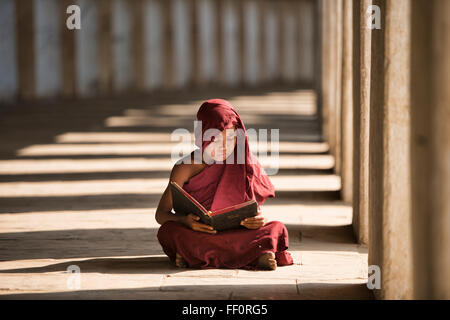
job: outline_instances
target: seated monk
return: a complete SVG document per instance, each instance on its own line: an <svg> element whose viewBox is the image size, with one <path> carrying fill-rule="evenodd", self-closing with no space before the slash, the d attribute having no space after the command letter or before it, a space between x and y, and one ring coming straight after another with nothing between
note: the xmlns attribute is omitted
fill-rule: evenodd
<svg viewBox="0 0 450 320"><path fill-rule="evenodd" d="M172 199L169 184L165 190L158 205L155 218L160 225L157 236L163 250L174 264L179 267L202 268L225 268L255 270L275 270L277 266L292 265L293 260L288 250L288 233L284 224L278 221L268 221L262 214L260 207L268 197L275 197L274 187L266 173L250 150L244 124L235 109L228 101L221 99L211 99L204 102L198 110L197 119L201 125L201 133L196 126L195 143L199 148L175 164L170 175L170 180L176 182L207 209L212 211L255 199L258 204L258 215L242 220L240 228L218 232L211 227L198 221L199 217L194 214L184 215L172 212ZM212 132L217 132L208 139L204 137ZM233 156L235 161L229 161Z"/></svg>

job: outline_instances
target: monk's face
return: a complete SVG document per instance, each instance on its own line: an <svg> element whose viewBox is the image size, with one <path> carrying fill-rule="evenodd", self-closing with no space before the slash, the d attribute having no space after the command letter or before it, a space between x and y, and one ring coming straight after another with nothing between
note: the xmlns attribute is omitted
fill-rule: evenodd
<svg viewBox="0 0 450 320"><path fill-rule="evenodd" d="M237 138L235 134L235 126L224 130L219 135L215 136L215 139L210 144L206 150L211 158L217 161L224 161L233 151L235 147Z"/></svg>

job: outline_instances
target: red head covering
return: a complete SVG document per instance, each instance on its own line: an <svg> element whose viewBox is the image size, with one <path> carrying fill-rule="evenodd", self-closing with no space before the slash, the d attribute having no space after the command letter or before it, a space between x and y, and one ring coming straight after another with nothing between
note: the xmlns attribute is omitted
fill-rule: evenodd
<svg viewBox="0 0 450 320"><path fill-rule="evenodd" d="M201 149L202 153L207 146L212 141L202 141L205 131L212 128L222 131L227 128L234 126L238 129L243 129L237 131L237 140L241 138L245 139L245 162L238 163L236 148L234 150L234 163L213 163L205 169L215 176L211 179L218 181L217 184L211 206L211 210L216 210L247 201L251 199L255 199L259 205L265 202L266 198L275 196L274 187L264 170L257 159L250 150L245 127L239 115L233 106L228 101L221 99L211 99L204 102L199 109L197 115L198 121L201 121L201 133L197 125L195 132L195 143Z"/></svg>

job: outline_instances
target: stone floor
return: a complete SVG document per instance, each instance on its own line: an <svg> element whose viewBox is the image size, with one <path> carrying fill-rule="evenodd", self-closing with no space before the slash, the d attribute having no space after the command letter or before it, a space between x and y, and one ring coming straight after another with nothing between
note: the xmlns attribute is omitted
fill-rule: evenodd
<svg viewBox="0 0 450 320"><path fill-rule="evenodd" d="M367 247L356 244L351 231L352 207L339 201L340 180L333 172L334 160L328 153L328 146L320 141L320 127L316 117L315 96L311 90L277 90L185 92L177 95L163 93L149 97L37 103L4 108L0 112L0 260L0 299L284 299L372 299L372 294L367 288ZM289 230L291 253L295 262L292 266L279 267L276 271L257 271L214 269L207 270L179 269L171 265L156 239L158 225L154 218L155 209L167 181L172 164L171 155L174 146L187 150L192 144L171 142L171 132L180 127L192 132L196 112L202 101L213 97L229 99L237 108L247 128L280 128L279 162L261 155L260 160L268 172L275 173L271 178L276 188L277 197L266 202L262 211L269 219L282 221ZM80 276L67 271L75 269L80 270ZM253 152L267 150L264 145Z"/></svg>

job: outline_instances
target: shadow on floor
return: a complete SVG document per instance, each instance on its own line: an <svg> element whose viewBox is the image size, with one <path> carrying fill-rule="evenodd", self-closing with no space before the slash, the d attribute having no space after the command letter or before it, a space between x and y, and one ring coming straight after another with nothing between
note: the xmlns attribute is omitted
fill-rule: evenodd
<svg viewBox="0 0 450 320"><path fill-rule="evenodd" d="M178 273L189 269L181 270L172 264L167 256L153 256L149 257L127 258L100 258L81 260L76 260L39 267L21 268L4 270L0 270L0 273L35 273L58 272L66 272L68 267L72 265L78 266L83 273L125 274L169 274Z"/></svg>
<svg viewBox="0 0 450 320"><path fill-rule="evenodd" d="M151 208L155 206L161 198L161 194L121 194L108 194L69 196L57 196L27 197L23 196L17 197L8 197L0 198L0 213L18 213L56 211L71 211L94 210L126 209Z"/></svg>
<svg viewBox="0 0 450 320"><path fill-rule="evenodd" d="M191 88L184 90L154 92L149 94L117 97L77 99L70 100L54 99L23 102L12 105L5 105L0 107L0 134L1 140L7 142L0 145L0 158L16 158L16 151L30 145L55 143L54 137L60 134L73 131L89 132L93 131L114 132L121 132L129 130L133 132L171 132L173 127L138 126L126 127L115 127L105 128L104 121L110 116L123 116L126 109L150 109L158 115L166 115L160 106L166 104L178 104L197 103L199 108L201 101L216 97L227 99L242 95L260 97L273 92L290 92L302 89L311 90L311 86L302 86L297 84L290 86L285 85L277 87L273 86L267 87L231 89L223 88L209 88L205 90L199 90ZM320 140L319 122L312 119L299 116L298 121L304 121L304 126L295 125L291 128L287 128L285 132L291 132L300 136L299 130L305 133L305 141ZM181 120L189 125L188 128L192 128L195 115L195 111L191 118L187 117ZM292 121L296 116L288 117L281 115L288 122ZM267 126L266 120L259 124ZM266 118L270 121L270 117Z"/></svg>
<svg viewBox="0 0 450 320"><path fill-rule="evenodd" d="M340 225L336 226L316 225L292 224L285 224L285 225L289 232L290 237L297 237L300 242L304 240L311 239L320 242L332 243L337 244L355 244L356 240L353 233L352 225Z"/></svg>
<svg viewBox="0 0 450 320"><path fill-rule="evenodd" d="M162 254L162 249L157 239L157 228L107 228L103 229L80 229L45 231L0 233L0 261L39 259L63 259L97 257L144 256ZM301 245L301 250L316 251L324 251L328 250L343 251L356 250L351 226L322 226L294 225L286 224L289 234L291 250L299 250L298 246ZM300 232L302 238L299 240Z"/></svg>
<svg viewBox="0 0 450 320"><path fill-rule="evenodd" d="M373 294L364 283L300 283L298 284L279 284L275 286L272 284L264 284L252 285L248 284L230 285L180 285L174 286L166 285L158 287L137 288L129 289L89 290L84 290L65 292L39 293L30 293L1 295L0 299L36 299L38 300L53 299L161 299L176 300L181 299L194 300L243 299L248 300L252 299L285 300L313 300L317 299L324 300L362 300L373 299Z"/></svg>
<svg viewBox="0 0 450 320"><path fill-rule="evenodd" d="M18 174L0 175L0 182L34 182L57 181L80 181L103 180L141 179L146 179L169 178L170 174L170 170L155 170L129 171L124 170L117 172L81 172L59 173L25 174ZM279 168L276 176L291 175L309 175L332 174L334 170L330 169L287 169ZM96 157L100 159L104 157Z"/></svg>
<svg viewBox="0 0 450 320"><path fill-rule="evenodd" d="M42 196L38 197L32 196L6 197L0 198L0 213L17 213L38 212L95 210L152 208L156 206L161 198L161 194L137 194L129 193L127 194L119 193L117 194L104 194L71 196ZM280 199L311 200L339 200L339 191L328 190L320 191L306 191L276 191L276 197Z"/></svg>
<svg viewBox="0 0 450 320"><path fill-rule="evenodd" d="M118 229L112 228L106 229L78 229L26 232L0 233L0 261L4 261L34 259L63 259L97 257L140 256L145 256L158 254L162 254L162 250L157 240L157 228L122 228Z"/></svg>

